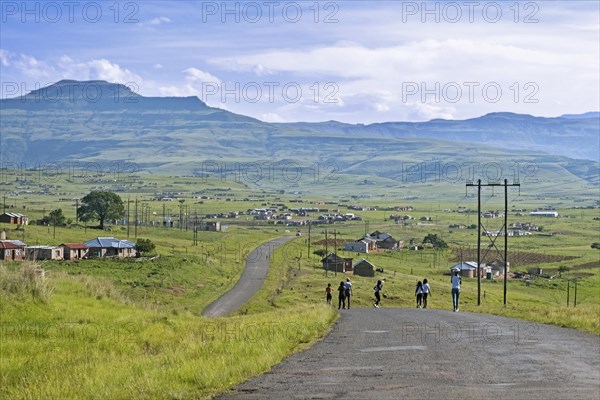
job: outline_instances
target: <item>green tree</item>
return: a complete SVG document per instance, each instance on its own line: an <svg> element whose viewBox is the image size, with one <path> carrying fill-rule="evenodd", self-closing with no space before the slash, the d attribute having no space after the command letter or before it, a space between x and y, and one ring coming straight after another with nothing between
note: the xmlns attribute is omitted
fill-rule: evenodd
<svg viewBox="0 0 600 400"><path fill-rule="evenodd" d="M437 236L437 234L427 234L427 236L423 239L422 243L425 244L429 243L436 249L443 249L448 247L447 243L442 239Z"/></svg>
<svg viewBox="0 0 600 400"><path fill-rule="evenodd" d="M82 198L82 204L77 210L78 216L81 221L99 220L99 229L104 229L104 225L105 221L111 219L115 220L123 217L125 213L124 203L118 195L112 192L100 191L94 191Z"/></svg>
<svg viewBox="0 0 600 400"><path fill-rule="evenodd" d="M65 224L66 219L62 211L62 209L57 209L50 212L48 218L48 222L54 226L63 225Z"/></svg>
<svg viewBox="0 0 600 400"><path fill-rule="evenodd" d="M139 252L143 254L145 253L149 253L155 250L155 244L149 239L138 239L137 244Z"/></svg>
<svg viewBox="0 0 600 400"><path fill-rule="evenodd" d="M52 211L51 211L47 219L47 222L53 226L53 236L56 237L56 226L61 226L65 224L66 219L62 211L62 209L56 209Z"/></svg>
<svg viewBox="0 0 600 400"><path fill-rule="evenodd" d="M599 242L595 242L591 244L591 248L596 249L600 249L600 244Z"/></svg>

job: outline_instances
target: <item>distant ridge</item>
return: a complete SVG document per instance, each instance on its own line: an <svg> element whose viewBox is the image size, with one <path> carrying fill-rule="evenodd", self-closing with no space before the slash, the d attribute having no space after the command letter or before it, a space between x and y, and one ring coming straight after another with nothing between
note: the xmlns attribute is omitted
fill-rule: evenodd
<svg viewBox="0 0 600 400"><path fill-rule="evenodd" d="M565 114L561 116L560 117L560 118L571 119L600 119L600 112L585 112L587 113L579 114Z"/></svg>
<svg viewBox="0 0 600 400"><path fill-rule="evenodd" d="M147 171L200 175L229 173L242 178L246 172L239 167L255 163L281 164L313 168L312 180L320 182L323 176L342 175L358 182L384 179L399 185L408 180L421 180L442 171L443 165L487 165L491 163L504 163L502 170L507 173L512 169L530 167L520 172L530 174L538 169L549 182L570 182L575 185L599 184L600 128L597 119L560 117L548 118L504 112L499 112L464 120L435 120L424 122L389 122L364 125L329 121L318 123L270 123L209 106L196 97L144 97L128 86L100 81L82 81L65 80L16 98L0 100L0 163L17 163L31 167L45 163L129 162ZM424 176L414 172L407 175L407 165L425 165ZM293 186L294 180L283 183ZM283 181L273 178L270 183Z"/></svg>

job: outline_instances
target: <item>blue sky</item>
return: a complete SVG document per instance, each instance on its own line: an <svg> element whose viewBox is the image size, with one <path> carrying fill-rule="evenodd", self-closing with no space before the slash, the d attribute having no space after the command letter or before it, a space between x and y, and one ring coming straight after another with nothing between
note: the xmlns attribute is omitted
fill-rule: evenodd
<svg viewBox="0 0 600 400"><path fill-rule="evenodd" d="M148 96L198 96L210 105L269 121L316 121L335 120L353 123L393 121L421 121L435 118L464 119L502 110L544 116L600 110L600 1L485 2L325 1L218 1L68 2L2 1L0 28L0 78L3 97L11 97L62 79L100 79L127 84L140 94Z"/></svg>

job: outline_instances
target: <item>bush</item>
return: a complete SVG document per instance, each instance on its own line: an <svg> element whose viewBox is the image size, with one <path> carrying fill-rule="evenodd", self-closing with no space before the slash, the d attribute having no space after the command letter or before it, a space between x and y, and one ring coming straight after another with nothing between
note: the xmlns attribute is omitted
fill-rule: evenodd
<svg viewBox="0 0 600 400"><path fill-rule="evenodd" d="M149 253L155 250L155 244L149 239L139 239L137 243L138 249L142 254L147 253Z"/></svg>
<svg viewBox="0 0 600 400"><path fill-rule="evenodd" d="M24 297L30 295L34 301L40 301L44 303L48 302L54 289L49 284L46 275L46 271L42 269L39 265L34 263L24 262L18 270L11 270L0 264L0 290L12 295Z"/></svg>

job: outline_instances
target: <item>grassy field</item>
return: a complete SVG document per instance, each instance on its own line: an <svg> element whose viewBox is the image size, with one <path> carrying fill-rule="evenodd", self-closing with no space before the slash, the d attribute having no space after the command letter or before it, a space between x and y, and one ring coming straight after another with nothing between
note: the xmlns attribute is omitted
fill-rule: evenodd
<svg viewBox="0 0 600 400"><path fill-rule="evenodd" d="M111 260L47 261L35 265L15 263L0 264L0 397L5 398L159 398L184 399L208 397L263 371L324 335L338 315L335 308L325 306L325 287L330 282L334 288L348 276L353 283L352 307L372 307L375 280L385 279L383 307L415 307L414 290L416 281L427 277L432 287L429 308L451 309L448 269L461 258L472 261L477 240L477 230L453 228L449 225L476 223L476 203L475 197L455 194L438 201L411 200L384 196L337 198L332 194L334 204L320 204L325 198L251 188L238 182L185 177L146 176L142 179L133 175L101 180L57 177L48 192L7 194L9 210L28 214L32 221L59 207L74 221L74 199L94 188L119 188L122 198L137 199L146 209L145 221L155 226L112 225L110 233L72 223L69 227L26 226L24 230L0 223L10 239L21 239L29 245L87 241L97 236L113 236L124 239L150 238L160 259ZM528 286L521 278L508 281L508 303L504 306L502 280L481 280L481 306L477 306L477 279L463 279L460 310L496 314L574 328L600 335L600 251L589 246L600 239L599 208L591 208L598 200L585 194L548 198L526 193L511 198L510 209L530 209L552 205L558 209L561 219L537 219L512 211L508 222L527 222L544 226L540 234L509 238L509 261L513 272L542 267L545 275L533 277ZM255 221L247 214L235 219L217 219L229 227L223 232L199 232L196 246L191 229L160 227L163 218L246 210L278 204L290 207L314 206L358 214L363 220L312 227L310 241L307 227L288 227L268 221ZM278 236L294 234L297 229L303 234L275 251L266 283L258 294L232 317L209 320L200 316L202 309L234 285L242 272L246 255L259 244ZM449 244L448 250L395 251L360 254L341 251L344 242L376 230L389 233L406 244L419 244L428 233L436 234ZM383 271L371 279L324 272L314 251L324 249L325 228L332 244L334 230L339 241L337 252L342 257L366 258ZM502 209L502 197L488 194L483 201L485 211ZM30 175L17 183L11 180L9 187L41 188L24 182L36 178ZM500 230L502 218L484 220L487 230ZM412 211L383 211L386 206L413 205ZM415 218L396 224L390 214L408 214ZM164 202L153 199L167 194L185 201ZM346 210L353 203L369 208L362 211ZM577 307L573 307L575 281L577 285ZM418 191L432 191L426 184ZM567 308L567 284L571 292ZM304 218L316 219L318 212ZM499 256L490 251L489 260ZM485 249L490 239L482 238ZM198 199L201 194L211 198Z"/></svg>

